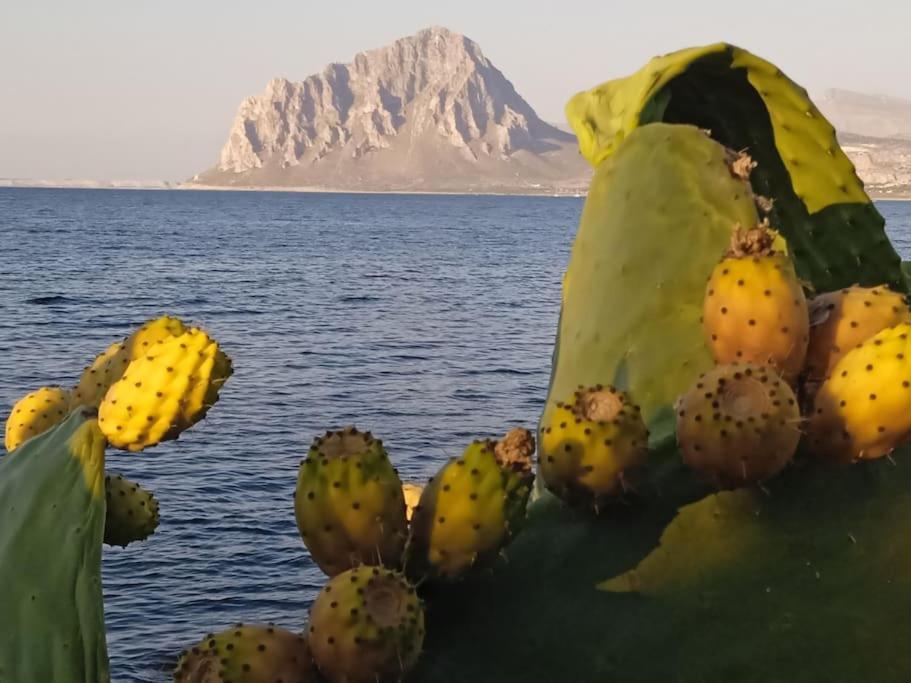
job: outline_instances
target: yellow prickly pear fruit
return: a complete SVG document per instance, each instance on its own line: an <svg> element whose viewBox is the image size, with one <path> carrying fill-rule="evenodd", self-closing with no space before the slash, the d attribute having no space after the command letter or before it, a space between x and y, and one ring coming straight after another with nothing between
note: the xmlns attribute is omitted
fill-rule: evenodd
<svg viewBox="0 0 911 683"><path fill-rule="evenodd" d="M401 482L380 440L365 432L349 427L315 439L305 459L301 462L295 496L295 516L300 534L314 561L327 575L332 576L360 564L399 567L407 536L406 508Z"/></svg>
<svg viewBox="0 0 911 683"><path fill-rule="evenodd" d="M7 451L12 451L25 441L46 431L63 420L69 412L70 392L58 386L46 386L28 394L14 404L5 426L5 446Z"/></svg>
<svg viewBox="0 0 911 683"><path fill-rule="evenodd" d="M890 290L885 285L871 288L855 286L819 295L812 300L809 305L810 337L805 367L807 379L814 382L820 382L828 377L830 371L842 357L867 339L884 329L905 322L911 322L911 312L904 296Z"/></svg>
<svg viewBox="0 0 911 683"><path fill-rule="evenodd" d="M177 438L179 434L203 418L218 396L218 391L230 375L230 363L220 365L218 344L204 332L196 328L190 328L181 334L163 339L149 345L148 351L130 362L120 379L111 385L99 407L99 425L110 443L115 447L131 451L139 451L165 440Z"/></svg>
<svg viewBox="0 0 911 683"><path fill-rule="evenodd" d="M187 329L179 319L167 316L148 321L126 339L112 344L85 369L77 385L72 391L72 403L74 407L80 405L98 407L111 385L120 379L130 362L145 354L158 343L164 340L184 333Z"/></svg>
<svg viewBox="0 0 911 683"><path fill-rule="evenodd" d="M775 233L761 225L749 230L735 229L728 254L714 269L708 282L704 302L703 325L707 343L717 363L745 362L771 366L789 382L794 381L803 368L807 348L809 321L806 299L790 258L774 248Z"/></svg>
<svg viewBox="0 0 911 683"><path fill-rule="evenodd" d="M210 635L181 654L174 672L174 682L181 683L272 683L278 681L285 683L316 683L317 677L307 643L304 637L273 625L251 625L237 624L232 628Z"/></svg>
<svg viewBox="0 0 911 683"><path fill-rule="evenodd" d="M770 368L763 365L734 363L718 366L701 376L690 390L680 398L677 404L677 439L686 463L722 487L734 487L763 481L780 472L794 456L800 437L800 414L795 396L789 385Z"/></svg>
<svg viewBox="0 0 911 683"><path fill-rule="evenodd" d="M424 487L420 485L406 482L402 485L404 501L406 506L406 519L410 522L412 518L414 509L418 504Z"/></svg>
<svg viewBox="0 0 911 683"><path fill-rule="evenodd" d="M807 429L809 446L812 452L823 458L843 462L883 457L911 436L911 324L903 323L881 331L844 355L831 370L829 378L819 388Z"/></svg>
<svg viewBox="0 0 911 683"><path fill-rule="evenodd" d="M312 605L310 612L309 644L316 666L330 683L391 683L403 680L416 662L422 649L425 630L423 606L412 585L399 573L374 567L362 566L341 573L327 584Z"/></svg>
<svg viewBox="0 0 911 683"><path fill-rule="evenodd" d="M529 431L522 429L508 434L498 452L498 444L492 441L476 441L467 448L461 457L452 459L433 477L423 491L412 520L412 535L408 553L408 572L414 576L453 579L460 577L473 568L483 568L490 565L521 527L532 481L531 461L534 450L534 439Z"/></svg>
<svg viewBox="0 0 911 683"><path fill-rule="evenodd" d="M587 388L580 387L571 403L558 403L546 424L541 427L541 445L539 459L540 472L548 489L565 501L574 504L581 504L598 511L600 505L633 487L636 474L646 464L648 449L648 432L639 409L626 393L610 387L598 386Z"/></svg>

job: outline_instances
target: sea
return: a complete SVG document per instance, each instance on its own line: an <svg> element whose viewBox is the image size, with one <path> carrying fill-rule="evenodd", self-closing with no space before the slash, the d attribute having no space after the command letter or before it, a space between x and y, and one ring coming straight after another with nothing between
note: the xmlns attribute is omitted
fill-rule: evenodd
<svg viewBox="0 0 911 683"><path fill-rule="evenodd" d="M0 405L3 420L18 397L44 384L73 385L94 356L149 318L172 314L209 330L234 361L235 371L208 417L176 440L134 455L110 450L106 468L140 482L159 498L161 523L151 539L125 548L104 548L103 575L108 644L114 682L167 682L179 651L209 633L239 622L271 622L298 631L325 578L309 558L295 527L292 497L299 463L313 438L326 430L353 424L382 438L403 480L421 482L474 438L497 436L513 425L533 426L543 406L559 309L560 287L584 198L50 189L0 189ZM911 202L879 201L890 236L904 258L911 258Z"/></svg>

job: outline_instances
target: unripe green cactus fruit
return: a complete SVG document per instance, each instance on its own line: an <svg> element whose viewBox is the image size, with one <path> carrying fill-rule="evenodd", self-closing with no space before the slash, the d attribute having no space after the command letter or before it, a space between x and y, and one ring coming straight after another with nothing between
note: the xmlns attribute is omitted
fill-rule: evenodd
<svg viewBox="0 0 911 683"><path fill-rule="evenodd" d="M200 642L184 651L179 659L174 671L174 683L276 683L316 683L317 678L305 637L273 625L237 625L218 633L208 635Z"/></svg>
<svg viewBox="0 0 911 683"><path fill-rule="evenodd" d="M144 540L154 532L159 522L159 505L153 494L135 482L131 481L116 473L108 473L105 477L106 510L104 536L104 542L109 545L125 546L132 542Z"/></svg>
<svg viewBox="0 0 911 683"><path fill-rule="evenodd" d="M295 515L299 531L314 561L327 575L332 576L360 564L381 565L396 567L400 565L407 535L406 509L401 482L380 440L353 427L349 427L315 439L305 459L301 462L295 496Z"/></svg>
<svg viewBox="0 0 911 683"><path fill-rule="evenodd" d="M336 575L323 589L310 609L309 644L315 663L323 675L332 683L389 683L401 681L411 669L421 653L424 635L424 609L413 587L400 573L375 567L361 566Z"/></svg>
<svg viewBox="0 0 911 683"><path fill-rule="evenodd" d="M412 533L408 551L407 568L409 575L420 577L459 578L471 570L488 567L521 527L533 477L531 473L531 459L534 452L534 439L526 429L508 433L497 453L498 443L491 441L477 441L470 445L459 458L451 459L430 481L424 489L411 521Z"/></svg>

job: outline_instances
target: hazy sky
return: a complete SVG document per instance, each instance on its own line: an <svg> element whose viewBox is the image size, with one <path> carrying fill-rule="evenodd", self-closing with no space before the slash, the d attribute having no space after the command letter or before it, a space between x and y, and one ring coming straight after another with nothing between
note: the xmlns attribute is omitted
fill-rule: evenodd
<svg viewBox="0 0 911 683"><path fill-rule="evenodd" d="M786 73L813 92L832 86L911 98L911 2L907 0L769 0L753 3L713 0L590 1L412 0L378 2L281 0L1 0L0 5L0 177L128 179L183 179L213 164L241 99L261 91L274 75L300 80L331 62L347 62L356 52L379 46L433 24L444 25L475 40L545 120L563 121L562 106L574 92L635 70L652 55L687 46L723 40L739 44L780 65Z"/></svg>

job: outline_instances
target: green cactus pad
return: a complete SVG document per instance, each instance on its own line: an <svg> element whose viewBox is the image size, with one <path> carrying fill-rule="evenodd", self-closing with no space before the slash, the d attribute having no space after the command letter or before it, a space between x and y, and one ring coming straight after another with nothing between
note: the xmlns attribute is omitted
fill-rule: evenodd
<svg viewBox="0 0 911 683"><path fill-rule="evenodd" d="M911 680L911 662L903 654L911 596L911 546L903 536L911 509L911 448L884 459L851 467L795 466L760 489L718 493L699 500L690 475L669 464L662 477L663 495L643 506L596 519L573 513L547 495L532 507L526 529L510 547L510 562L482 581L456 585L434 594L425 653L414 678L431 683L460 679L483 683L507 680L547 683L557 680L647 682L666 680L683 681L794 682L870 680L887 683ZM470 623L471 638L458 635Z"/></svg>
<svg viewBox="0 0 911 683"><path fill-rule="evenodd" d="M27 442L0 460L0 624L0 681L14 683L97 683L109 680L100 571L105 512L104 489L104 439L95 420L78 408L57 426Z"/></svg>
<svg viewBox="0 0 911 683"><path fill-rule="evenodd" d="M737 47L722 43L684 50L653 59L641 70L630 77L611 81L575 96L567 106L567 116L579 139L581 152L597 167L618 150L635 128L658 121L693 124L710 131L713 137L734 150L746 150L758 164L750 176L756 192L775 201L771 216L773 226L780 229L790 244L800 277L813 282L821 292L859 283L865 285L888 284L898 291L908 291L898 256L884 233L884 221L865 193L853 167L838 144L834 129L810 100L806 92L773 65Z"/></svg>
<svg viewBox="0 0 911 683"><path fill-rule="evenodd" d="M144 540L154 532L159 522L159 505L153 494L137 483L115 473L108 473L105 478L106 515L105 519L104 542L109 545L125 546L132 542Z"/></svg>
<svg viewBox="0 0 911 683"><path fill-rule="evenodd" d="M647 422L669 406L712 361L704 342L701 318L706 281L730 241L734 224L753 224L759 218L747 183L732 175L726 150L695 127L657 124L633 130L622 147L599 166L593 178L563 286L563 303L548 406L542 424L546 424L557 401L570 402L578 385L615 384L619 373L625 374L625 386L639 405Z"/></svg>

